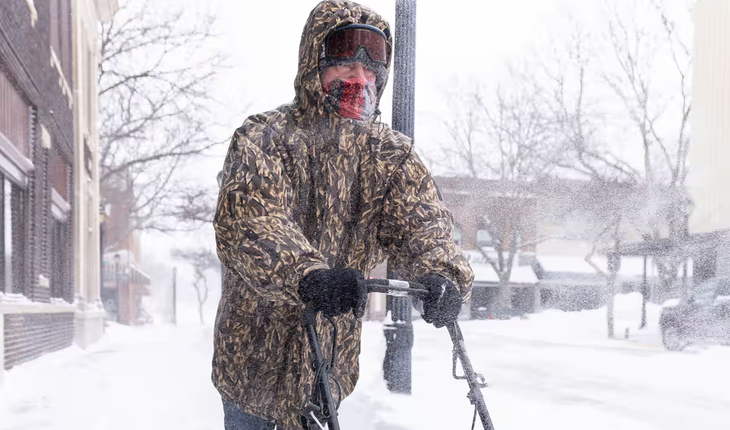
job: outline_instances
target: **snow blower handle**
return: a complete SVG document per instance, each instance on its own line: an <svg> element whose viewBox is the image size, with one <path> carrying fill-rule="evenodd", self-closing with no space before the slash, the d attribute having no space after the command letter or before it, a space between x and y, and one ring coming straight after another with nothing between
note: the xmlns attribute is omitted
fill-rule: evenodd
<svg viewBox="0 0 730 430"><path fill-rule="evenodd" d="M454 322L446 325L453 343L454 348L453 352L454 358L453 375L455 379L463 379L467 380L470 390L467 397L475 408L475 415L477 412L485 430L495 430L485 403L481 390L485 386L484 377L480 374L476 373L473 368L465 347L464 339L460 328L458 322ZM465 375L463 376L456 376L456 364L457 356Z"/></svg>
<svg viewBox="0 0 730 430"><path fill-rule="evenodd" d="M408 296L416 297L422 299L426 297L429 293L422 285L417 283L398 280L374 279L370 279L366 281L368 293L384 293L388 295L401 297Z"/></svg>
<svg viewBox="0 0 730 430"><path fill-rule="evenodd" d="M457 321L446 325L453 344L453 375L455 379L463 379L467 380L470 390L467 397L475 408L475 421L477 413L482 423L484 430L495 430L481 391L486 386L483 376L475 372L467 353L462 333ZM398 280L370 279L366 281L369 293L384 293L391 296L410 296L423 299L430 293L421 284ZM456 365L458 359L465 374L459 377L456 373ZM472 430L476 423L472 422Z"/></svg>
<svg viewBox="0 0 730 430"><path fill-rule="evenodd" d="M301 413L306 420L308 429L324 429L326 424L329 430L340 430L338 417L337 406L333 398L329 382L331 366L325 363L317 335L316 327L317 325L317 313L311 306L307 306L302 315L302 325L306 333L313 355L313 365L315 376L315 384L314 397L320 398L319 405L308 400ZM336 350L333 350L333 362L335 359ZM337 337L335 332L333 339Z"/></svg>

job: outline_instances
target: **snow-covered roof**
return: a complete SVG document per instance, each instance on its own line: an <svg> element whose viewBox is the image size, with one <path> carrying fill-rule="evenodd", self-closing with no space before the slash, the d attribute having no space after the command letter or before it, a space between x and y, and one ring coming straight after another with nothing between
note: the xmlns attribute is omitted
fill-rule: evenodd
<svg viewBox="0 0 730 430"><path fill-rule="evenodd" d="M469 261L475 276L475 283L483 282L484 283L499 283L499 278L493 267L484 256L483 254L475 250L464 251L465 258ZM519 259L519 255L515 255L514 257L510 279L510 283L517 284L536 284L538 280L531 266L520 266L518 263ZM496 258L496 253L492 250L485 250L491 258Z"/></svg>
<svg viewBox="0 0 730 430"><path fill-rule="evenodd" d="M595 274L596 270L581 256L545 256L539 255L537 260L542 268L547 272L561 272L587 274ZM643 257L622 257L619 275L622 276L634 277L643 275ZM592 260L598 268L607 274L607 258L603 256L594 256ZM651 277L657 276L657 268L652 258L649 258L647 262L647 275Z"/></svg>
<svg viewBox="0 0 730 430"><path fill-rule="evenodd" d="M581 256L549 255L538 255L536 258L543 270L547 272L589 274L596 274L595 269L585 261L585 257ZM643 257L633 256L625 256L621 258L621 266L619 272L619 276L624 278L643 277ZM654 258L647 258L647 277L658 277L658 270ZM607 257L595 255L591 260L605 273L607 273ZM688 269L688 276L692 275L692 264L691 260Z"/></svg>
<svg viewBox="0 0 730 430"><path fill-rule="evenodd" d="M535 257L545 275L540 276L545 278L541 282L531 265L518 265L520 259L518 254L514 258L512 271L510 277L510 282L516 284L535 284L539 282L554 283L558 281L562 285L577 285L600 284L605 283L605 278L600 274L581 256L553 255L539 255ZM499 278L494 269L485 256L479 250L464 250L463 254L473 269L476 283L499 283ZM641 278L643 274L643 257L622 257L618 280L626 281ZM607 257L597 255L591 259L599 269L607 274ZM647 277L652 278L658 277L658 270L653 258L648 258L647 263ZM492 248L483 249L491 259L496 259L497 255ZM692 264L688 265L688 276L692 276Z"/></svg>
<svg viewBox="0 0 730 430"><path fill-rule="evenodd" d="M538 280L531 266L518 266L515 261L512 269L509 282L515 284L536 284ZM475 277L474 282L497 283L499 282L499 278L493 267L489 264L477 263L471 263L471 266L474 272Z"/></svg>

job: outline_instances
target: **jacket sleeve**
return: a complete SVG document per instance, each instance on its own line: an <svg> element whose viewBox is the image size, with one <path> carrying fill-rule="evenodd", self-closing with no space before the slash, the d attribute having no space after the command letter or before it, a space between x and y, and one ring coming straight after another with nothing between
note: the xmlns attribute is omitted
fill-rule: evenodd
<svg viewBox="0 0 730 430"><path fill-rule="evenodd" d="M300 279L311 270L328 267L321 253L310 244L292 217L291 200L291 184L286 174L274 141L277 137L275 131L267 125L253 122L249 119L234 134L225 160L221 185L214 222L218 256L225 267L238 273L248 285L263 288L262 293L298 303L300 298L296 292Z"/></svg>
<svg viewBox="0 0 730 430"><path fill-rule="evenodd" d="M386 248L390 264L394 267L397 275L405 279L414 279L432 273L441 275L454 282L464 297L468 296L474 276L470 266L457 247L452 238L454 226L453 216L444 205L430 174L415 152L411 150L401 165L394 171L388 193L385 198L384 207L378 234L381 245Z"/></svg>

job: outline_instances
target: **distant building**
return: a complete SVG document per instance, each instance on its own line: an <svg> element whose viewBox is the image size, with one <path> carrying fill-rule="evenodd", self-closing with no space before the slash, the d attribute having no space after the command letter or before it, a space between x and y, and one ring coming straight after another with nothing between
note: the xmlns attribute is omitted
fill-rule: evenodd
<svg viewBox="0 0 730 430"><path fill-rule="evenodd" d="M102 264L102 284L101 297L109 318L123 324L140 324L148 321L148 317L144 304L145 298L150 295L150 277L142 270L141 241L141 234L135 227L130 213L135 200L134 190L128 171L124 170L104 185L109 188L103 191L106 216L102 225L104 254Z"/></svg>
<svg viewBox="0 0 730 430"><path fill-rule="evenodd" d="M730 195L725 187L730 181L730 170L727 165L730 158L730 3L726 0L698 0L694 10L694 36L692 138L689 154L690 171L687 179L689 192L695 206L690 219L690 232L694 235L718 240L712 248L698 254L694 263L695 282L715 276L730 276L730 237L727 232L730 228Z"/></svg>
<svg viewBox="0 0 730 430"><path fill-rule="evenodd" d="M98 101L97 74L101 54L98 37L98 28L100 21L110 20L117 8L117 0L71 0L73 36L73 61L74 127L73 187L76 198L74 202L74 280L76 299L79 308L76 314L76 343L83 347L98 340L103 334L105 312L102 306L100 291L101 275L100 233L99 162L98 127L97 121Z"/></svg>
<svg viewBox="0 0 730 430"><path fill-rule="evenodd" d="M491 232L500 232L502 243L510 243L509 237L514 234L518 244L515 254L509 285L513 290L513 307L519 312L533 312L544 306L558 307L568 310L597 307L603 304L605 279L584 260L593 248L595 239L620 211L625 220L619 233L622 241L640 240L639 232L647 223L643 211L646 198L641 189L620 183L606 183L551 178L522 184L506 181L451 177L436 177L436 181L446 205L454 215L456 226L454 237L470 261L475 273L475 278L470 308L472 316L490 313L490 307L496 296L500 283L498 275L482 253L486 253L496 260L494 241L486 224L487 220L492 224ZM639 260L634 258L626 263L621 274L626 282L641 274ZM599 255L593 259L602 270L606 270L606 260ZM509 246L504 246L504 253L510 252Z"/></svg>
<svg viewBox="0 0 730 430"><path fill-rule="evenodd" d="M99 20L109 18L116 7L116 0L5 0L0 2L0 186L2 190L0 202L0 380L6 369L45 353L71 345L74 339L83 346L100 337L103 325L97 302L99 294L98 270L85 271L87 264L99 266L99 254L94 251L97 209L94 205L96 148L95 123L96 95L93 84L98 54L96 30Z"/></svg>

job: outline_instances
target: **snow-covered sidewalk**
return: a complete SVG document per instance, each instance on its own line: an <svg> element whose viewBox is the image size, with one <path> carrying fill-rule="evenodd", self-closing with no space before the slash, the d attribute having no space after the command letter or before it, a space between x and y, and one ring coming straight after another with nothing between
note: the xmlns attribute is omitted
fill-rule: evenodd
<svg viewBox="0 0 730 430"><path fill-rule="evenodd" d="M7 373L4 387L0 391L0 430L104 430L223 429L222 410L217 394L210 381L212 345L212 329L191 326L178 328L171 326L131 327L112 325L103 339L85 351L75 347L42 357L32 362L18 366Z"/></svg>
<svg viewBox="0 0 730 430"><path fill-rule="evenodd" d="M730 347L697 347L681 353L668 352L657 346L656 319L659 310L652 306L649 329L626 340L605 340L605 310L574 313L547 311L524 320L496 321L467 321L462 323L467 346L476 370L484 373L491 386L483 391L497 430L572 429L673 430L725 430L730 428ZM0 391L0 430L189 430L222 429L222 407L210 380L211 328L157 326L133 328L113 325L104 340L84 351L74 347L14 368L6 376L6 384ZM447 332L416 321L413 357L413 396L393 395L384 387L381 368L385 345L381 323L367 322L364 327L361 361L361 379L353 395L344 401L340 410L343 430L385 430L470 429L473 410L466 399L467 383L451 379L451 347ZM634 310L623 319L620 305L617 325L635 326Z"/></svg>

